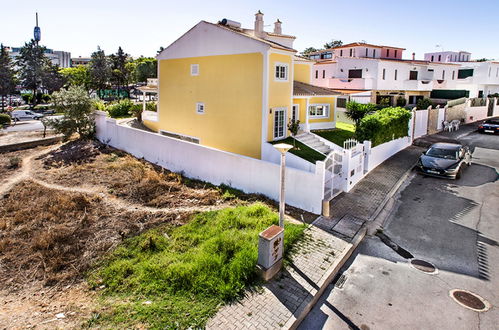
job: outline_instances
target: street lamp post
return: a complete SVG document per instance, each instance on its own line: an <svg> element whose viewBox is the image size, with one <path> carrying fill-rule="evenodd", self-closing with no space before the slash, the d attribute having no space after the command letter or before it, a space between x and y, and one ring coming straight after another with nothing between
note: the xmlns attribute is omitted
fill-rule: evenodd
<svg viewBox="0 0 499 330"><path fill-rule="evenodd" d="M290 144L280 143L273 146L281 153L280 177L280 182L279 205L279 226L284 228L285 201L285 155L288 150L292 148Z"/></svg>

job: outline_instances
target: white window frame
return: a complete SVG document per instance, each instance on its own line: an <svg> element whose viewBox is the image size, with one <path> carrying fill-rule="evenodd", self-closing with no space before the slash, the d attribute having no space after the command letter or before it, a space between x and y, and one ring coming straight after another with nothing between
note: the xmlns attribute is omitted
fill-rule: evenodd
<svg viewBox="0 0 499 330"><path fill-rule="evenodd" d="M287 82L289 77L289 65L286 63L284 63L276 62L274 66L274 80L276 81L283 82ZM278 70L278 68L285 68L285 77L283 78L280 77L281 75L280 69L279 70L279 76L278 78L276 74Z"/></svg>
<svg viewBox="0 0 499 330"><path fill-rule="evenodd" d="M273 124L273 140L278 140L286 138L287 126L287 121L286 123L287 115L287 108L285 107L280 107L276 108L273 108L273 118L272 116ZM283 112L283 118L282 135L276 135L277 132L278 134L278 127L276 127L276 119L275 121L278 112Z"/></svg>
<svg viewBox="0 0 499 330"><path fill-rule="evenodd" d="M202 102L197 102L196 105L196 113L199 114L205 114L205 104Z"/></svg>
<svg viewBox="0 0 499 330"><path fill-rule="evenodd" d="M330 104L309 104L308 113L309 111L309 118L329 118L330 116ZM315 109L315 114L312 114L311 112L311 108L316 107L314 108L321 106L325 108L325 113L324 113L321 115L317 115L317 109Z"/></svg>
<svg viewBox="0 0 499 330"><path fill-rule="evenodd" d="M199 64L191 64L190 67L190 72L191 76L199 76Z"/></svg>
<svg viewBox="0 0 499 330"><path fill-rule="evenodd" d="M295 121L298 120L299 120L300 116L300 108L299 104L294 104L292 105L292 109L291 118L289 119L293 119L293 115L295 115ZM296 111L293 110L296 109Z"/></svg>

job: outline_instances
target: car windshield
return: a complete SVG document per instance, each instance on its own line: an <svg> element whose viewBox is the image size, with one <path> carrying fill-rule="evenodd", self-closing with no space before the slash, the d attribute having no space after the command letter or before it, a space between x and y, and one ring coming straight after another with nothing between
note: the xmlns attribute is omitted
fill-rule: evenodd
<svg viewBox="0 0 499 330"><path fill-rule="evenodd" d="M459 150L453 149L447 149L432 147L427 151L426 155L429 156L438 158L453 159L453 160L457 159L458 151Z"/></svg>
<svg viewBox="0 0 499 330"><path fill-rule="evenodd" d="M499 120L491 119L493 120L489 120L485 121L485 124L488 124L499 125Z"/></svg>
<svg viewBox="0 0 499 330"><path fill-rule="evenodd" d="M35 114L31 111L26 111L25 113L28 115L33 115Z"/></svg>

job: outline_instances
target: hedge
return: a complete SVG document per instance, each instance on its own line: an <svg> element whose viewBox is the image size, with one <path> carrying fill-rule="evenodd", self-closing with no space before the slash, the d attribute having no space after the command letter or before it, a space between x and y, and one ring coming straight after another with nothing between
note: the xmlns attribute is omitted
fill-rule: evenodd
<svg viewBox="0 0 499 330"><path fill-rule="evenodd" d="M405 109L400 107L388 107L380 110L372 114L366 116L361 120L356 132L356 138L360 141L370 140L373 146L379 145L408 135L409 121L412 115L411 111Z"/></svg>
<svg viewBox="0 0 499 330"><path fill-rule="evenodd" d="M0 127L5 125L9 125L11 122L11 117L7 114L0 114Z"/></svg>

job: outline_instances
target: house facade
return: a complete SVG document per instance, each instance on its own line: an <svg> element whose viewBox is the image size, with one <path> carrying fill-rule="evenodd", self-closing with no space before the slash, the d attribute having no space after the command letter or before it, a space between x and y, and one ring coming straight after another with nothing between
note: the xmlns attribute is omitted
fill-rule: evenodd
<svg viewBox="0 0 499 330"><path fill-rule="evenodd" d="M264 144L268 142L283 139L289 136L287 126L291 118L299 119L304 129L314 125L324 125L325 119L330 121L329 127L334 127L334 95L329 96L330 100L311 100L311 104L324 105L318 110L314 108L314 113L323 115L308 116L308 105L302 102L301 94L297 99L293 96L295 78L301 84L309 86L313 62L295 57L293 46L296 37L282 34L282 24L278 19L274 24L274 32L265 32L263 26L263 14L259 11L255 16L255 29L243 29L239 23L225 19L216 24L201 21L158 55L158 111L156 120L144 120L144 124L151 129L165 135L222 150L259 159L262 158Z"/></svg>

